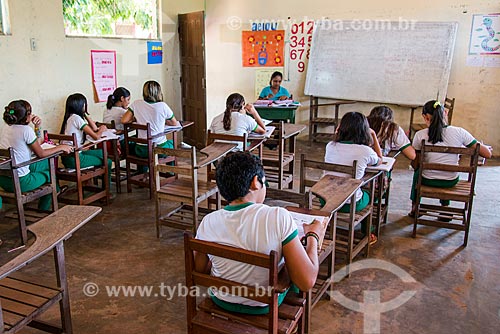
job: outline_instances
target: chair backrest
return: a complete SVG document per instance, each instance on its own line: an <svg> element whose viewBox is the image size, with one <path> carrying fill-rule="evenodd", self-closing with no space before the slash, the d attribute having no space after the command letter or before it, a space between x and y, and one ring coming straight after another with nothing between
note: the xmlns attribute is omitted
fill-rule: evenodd
<svg viewBox="0 0 500 334"><path fill-rule="evenodd" d="M323 176L323 172L327 171L345 174L349 175L353 178L356 178L356 172L357 160L354 160L352 166L337 164L330 163L312 160L306 158L305 154L301 154L300 182L300 192L303 193L306 191L306 187L311 187ZM316 170L316 172L311 174L307 173L308 169Z"/></svg>
<svg viewBox="0 0 500 334"><path fill-rule="evenodd" d="M197 172L196 163L197 159L196 154L196 147L192 146L191 149L175 149L155 147L153 151L154 167L155 176L156 182L156 189L160 189L160 173L170 173L178 175L183 175L192 177L195 182L197 179ZM160 156L162 155L189 160L189 164L178 164L168 165L160 163ZM195 188L197 186L196 181L194 185Z"/></svg>
<svg viewBox="0 0 500 334"><path fill-rule="evenodd" d="M135 151L132 152L130 143L147 145L149 154L147 155L152 158L153 143L152 141L153 137L151 133L150 123L145 124L133 123L124 124L125 151L126 157L135 156ZM138 131L146 131L146 138L138 138Z"/></svg>
<svg viewBox="0 0 500 334"><path fill-rule="evenodd" d="M96 122L96 126L98 126L98 127L102 125L104 125L109 129L116 129L116 125L115 120L111 120L109 123L101 122Z"/></svg>
<svg viewBox="0 0 500 334"><path fill-rule="evenodd" d="M211 242L194 239L189 232L185 232L184 237L185 266L186 284L188 291L193 291L195 286L213 287L227 291L232 294L269 305L268 322L268 329L269 333L277 333L278 317L278 295L279 291L276 288L278 284L278 275L280 268L278 265L278 256L276 251L271 251L269 255L255 252ZM196 271L194 259L194 251L200 254L205 254L224 258L239 262L261 267L268 270L269 287L257 287L254 285L247 285L222 278L212 276L208 273ZM187 312L188 326L191 326L191 321L197 312L196 303L196 296L189 294L187 296ZM262 289L265 289L266 293L262 293Z"/></svg>
<svg viewBox="0 0 500 334"><path fill-rule="evenodd" d="M450 98L446 97L445 99L445 103L444 107L447 117L447 124L450 125L452 125L451 124L453 113L455 102L455 98Z"/></svg>
<svg viewBox="0 0 500 334"><path fill-rule="evenodd" d="M242 143L244 152L245 151L247 151L249 146L248 143L248 135L246 132L245 134L241 136L224 134L215 133L208 129L207 134L207 146L217 141L235 143L237 144Z"/></svg>
<svg viewBox="0 0 500 334"><path fill-rule="evenodd" d="M419 167L419 173L417 185L421 184L422 175L425 170L431 170L461 173L467 173L468 177L467 181L471 183L471 191L473 192L476 177L479 153L479 145L475 145L472 147L456 147L444 146L426 145L425 140L422 140L421 159ZM442 164L430 162L424 162L424 158L426 153L452 154L460 156L460 163L457 165Z"/></svg>

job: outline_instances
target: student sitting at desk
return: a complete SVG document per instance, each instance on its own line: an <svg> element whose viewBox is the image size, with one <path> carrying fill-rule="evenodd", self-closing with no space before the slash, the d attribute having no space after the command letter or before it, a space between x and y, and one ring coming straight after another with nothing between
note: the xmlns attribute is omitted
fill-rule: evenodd
<svg viewBox="0 0 500 334"><path fill-rule="evenodd" d="M284 259L289 278L301 291L307 291L314 286L319 268L317 250L318 242L324 235L322 224L315 220L311 225L303 224L307 248L303 247L299 239L297 226L289 212L282 207L269 207L263 203L266 193L264 170L259 158L247 152L235 152L227 155L218 165L216 173L217 185L222 196L228 201L229 205L204 217L197 231L196 238L202 240L240 248L265 254L269 254L271 250L277 251L279 259ZM202 272L211 272L212 276L220 277L245 284L265 287L269 286L267 270L259 267L209 255L195 253L195 270ZM265 314L269 312L268 305L210 288L209 293L214 303L224 309L235 312L250 314ZM286 292L278 297L278 303L283 302Z"/></svg>
<svg viewBox="0 0 500 334"><path fill-rule="evenodd" d="M12 147L16 164L20 164L27 161L31 160L32 153L39 157L45 157L57 152L62 151L69 154L73 149L70 145L58 145L57 147L44 149L41 146L44 140L41 129L41 119L32 113L31 105L26 100L17 100L9 103L5 108L3 118L8 126L4 128L1 134L0 148L6 149ZM17 169L21 191L26 192L36 189L46 183L50 182L50 172L48 160L43 160L21 168ZM0 175L0 187L7 192L14 192L14 186L12 177ZM38 208L46 211L50 210L52 203L52 195L48 194L39 199ZM28 125L33 122L35 130ZM0 209L2 206L2 202L0 197Z"/></svg>
<svg viewBox="0 0 500 334"><path fill-rule="evenodd" d="M328 163L338 164L352 166L354 160L357 160L356 179L361 179L365 173L365 169L369 166L379 165L382 161L382 155L375 132L370 129L368 122L365 116L358 112L349 112L344 115L341 120L339 126L335 135L335 139L327 144L324 161ZM356 195L355 211L358 212L365 208L370 202L370 193L364 190L358 189ZM350 201L338 210L339 212L350 213ZM370 244L374 244L377 240L376 235L370 234ZM365 230L364 226L365 222L363 221L361 230ZM327 173L336 174L333 171ZM339 176L345 176L343 173ZM373 145L374 149L369 146Z"/></svg>
<svg viewBox="0 0 500 334"><path fill-rule="evenodd" d="M423 105L422 115L428 128L418 131L413 138L413 146L418 153L421 149L423 139L426 145L461 147L470 147L479 145L479 156L487 158L491 158L492 155L491 148L478 142L468 131L462 128L447 125L444 109L438 101L432 100ZM459 179L458 173L442 171L431 170L429 171L424 171L422 177L422 184L427 186L443 188L449 188L453 187L458 183ZM454 165L458 165L459 161L459 154L451 154L429 153L422 159L426 162ZM415 170L410 197L413 203L412 210L408 215L414 218L416 207L416 185L418 177L418 165L420 157L418 155L412 164ZM451 202L448 200L440 200L441 206L448 206ZM451 218L439 218L443 221L451 221Z"/></svg>
<svg viewBox="0 0 500 334"><path fill-rule="evenodd" d="M69 135L76 134L77 143L77 147L82 146L86 140L87 135L96 140L100 138L107 127L103 125L97 127L95 123L90 116L88 112L88 105L86 97L82 94L76 93L69 96L66 101L64 118L60 130L61 134ZM96 166L103 166L103 153L102 149L88 149L79 152L80 168ZM76 169L76 164L74 156L62 156L61 160L64 166L69 169ZM108 158L108 176L111 185L111 169L112 161Z"/></svg>
<svg viewBox="0 0 500 334"><path fill-rule="evenodd" d="M291 94L283 87L281 85L283 75L280 71L275 71L272 75L270 81L270 86L263 88L259 96L259 99L264 100L286 100L291 98Z"/></svg>
<svg viewBox="0 0 500 334"><path fill-rule="evenodd" d="M397 150L402 152L409 160L414 160L416 156L416 153L404 131L399 125L395 123L392 109L386 106L378 106L372 109L367 119L371 129L377 134L377 138L380 144L383 155L386 157L391 150Z"/></svg>
<svg viewBox="0 0 500 334"><path fill-rule="evenodd" d="M149 123L151 128L151 134L154 136L164 132L166 125L174 126L179 124L175 117L173 112L169 106L164 102L160 84L155 81L147 81L143 87L143 100L135 100L128 108L128 110L121 119L122 123L130 123L134 121L140 124L145 124ZM156 147L167 148L174 148L173 144L173 140L167 140L166 136L160 136L153 138L153 142L156 143ZM137 144L135 148L136 155L142 158L147 158L148 154L147 145ZM143 130L139 130L138 138L146 138L147 134Z"/></svg>
<svg viewBox="0 0 500 334"><path fill-rule="evenodd" d="M252 104L245 104L245 101L242 95L238 93L234 93L229 95L226 101L226 107L225 111L214 118L211 124L210 129L213 133L222 134L241 136L252 131L261 134L265 134L265 125L260 116ZM238 147L239 151L243 149L242 143L238 143Z"/></svg>

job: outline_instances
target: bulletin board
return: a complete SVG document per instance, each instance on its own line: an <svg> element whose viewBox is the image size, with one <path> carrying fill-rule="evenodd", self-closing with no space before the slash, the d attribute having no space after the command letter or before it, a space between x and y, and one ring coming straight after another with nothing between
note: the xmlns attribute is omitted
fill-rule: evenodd
<svg viewBox="0 0 500 334"><path fill-rule="evenodd" d="M242 31L242 65L245 67L282 67L284 64L284 48L285 44L284 42L285 30L275 30L273 31Z"/></svg>

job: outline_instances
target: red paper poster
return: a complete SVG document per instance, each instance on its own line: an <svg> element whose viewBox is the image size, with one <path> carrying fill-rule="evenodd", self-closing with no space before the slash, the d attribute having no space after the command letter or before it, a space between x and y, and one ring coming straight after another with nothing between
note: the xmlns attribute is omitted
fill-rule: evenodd
<svg viewBox="0 0 500 334"><path fill-rule="evenodd" d="M284 63L284 40L285 30L276 30L272 31L242 31L242 63L244 67L282 67Z"/></svg>
<svg viewBox="0 0 500 334"><path fill-rule="evenodd" d="M91 50L92 77L94 89L95 102L106 102L109 95L113 93L117 86L116 75L116 51L102 50Z"/></svg>

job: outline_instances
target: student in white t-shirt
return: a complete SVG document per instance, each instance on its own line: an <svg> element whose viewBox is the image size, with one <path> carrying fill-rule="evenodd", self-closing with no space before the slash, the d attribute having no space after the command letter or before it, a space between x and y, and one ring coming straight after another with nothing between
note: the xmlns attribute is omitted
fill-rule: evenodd
<svg viewBox="0 0 500 334"><path fill-rule="evenodd" d="M82 94L76 93L69 96L66 101L64 117L60 132L62 134L69 135L76 134L77 142L77 147L82 146L85 141L87 135L91 137L95 140L101 138L103 132L107 130L106 125L97 126L88 113L88 106L86 97ZM80 168L103 165L103 154L102 149L90 149L79 152ZM62 156L61 160L64 166L72 169L76 168L75 158L71 156ZM112 161L108 158L108 177L111 185L111 167Z"/></svg>
<svg viewBox="0 0 500 334"><path fill-rule="evenodd" d="M265 134L265 125L260 116L252 104L246 104L243 96L238 93L234 93L229 95L226 101L226 108L224 113L220 114L213 119L209 130L214 133L231 135L242 136L246 133L253 132L260 134ZM243 150L242 143L238 143L238 149Z"/></svg>
<svg viewBox="0 0 500 334"><path fill-rule="evenodd" d="M365 116L358 112L349 112L343 116L338 127L335 135L335 139L327 144L325 152L325 162L329 163L352 166L354 161L357 160L356 179L360 179L364 176L366 167L381 164L382 155L375 132L371 129ZM370 202L370 193L365 190L357 189L356 196L355 211L358 212L365 208ZM350 212L350 202L348 202L338 211L347 213ZM370 238L370 244L376 243L377 239L375 235L371 233ZM327 172L335 175L346 176L345 174ZM361 229L364 231L365 222L363 221Z"/></svg>
<svg viewBox="0 0 500 334"><path fill-rule="evenodd" d="M372 109L367 119L371 129L375 131L383 154L385 156L392 150L397 150L403 153L409 160L414 160L416 156L416 153L404 131L398 124L394 122L394 117L392 109L386 106L377 106Z"/></svg>
<svg viewBox="0 0 500 334"><path fill-rule="evenodd" d="M325 234L320 222L316 221L309 225L304 225L307 245L305 249L299 240L297 226L287 209L276 207L269 207L263 203L266 193L264 169L259 158L247 152L238 151L229 154L218 164L216 172L217 185L222 196L229 202L228 206L205 216L198 228L196 238L266 254L273 250L278 252L279 258L284 261L291 281L302 291L308 291L315 283L318 271L317 242ZM211 272L213 276L220 277L245 284L268 287L268 272L261 267L240 263L214 256L195 253L195 267L197 271ZM210 289L210 294L214 303L230 311L251 314L263 314L269 311L267 305L240 297L226 294ZM282 301L285 294L279 296L278 302Z"/></svg>
<svg viewBox="0 0 500 334"><path fill-rule="evenodd" d="M11 101L6 107L2 117L8 126L3 128L0 141L0 147L4 149L12 147L16 165L31 160L33 152L37 157L45 157L59 151L67 153L71 152L73 148L67 145L59 145L53 148L43 149L41 146L44 140L41 127L42 120L37 116L32 113L31 105L25 100ZM25 192L33 190L51 181L50 176L49 163L46 159L21 168L17 169L21 191ZM14 192L13 178L1 175L0 178L0 187L9 192ZM38 208L42 210L50 210L52 203L52 196L49 194L41 198L38 204ZM28 125L33 122L35 130ZM0 197L0 209L2 203ZM10 168L6 166L3 168Z"/></svg>
<svg viewBox="0 0 500 334"><path fill-rule="evenodd" d="M145 124L149 123L151 128L151 134L154 136L164 132L166 125L174 126L179 124L175 117L173 112L169 106L163 100L163 96L160 84L155 81L147 81L143 87L143 100L137 100L130 104L127 111L122 118L122 123L130 123L134 121L140 124ZM157 147L166 148L173 148L173 140L167 140L166 136L160 136L153 139ZM147 159L148 155L147 145L137 144L135 148L136 155ZM145 131L139 130L138 138L146 138L147 135Z"/></svg>
<svg viewBox="0 0 500 334"><path fill-rule="evenodd" d="M486 158L491 158L492 154L491 148L480 143L466 130L462 128L453 126L448 126L445 118L444 109L437 100L432 100L423 105L422 114L424 121L428 128L418 131L413 138L413 146L417 152L417 158L413 165L415 169L410 198L413 202L413 206L409 216L414 217L415 209L416 186L418 175L418 163L421 158L419 152L421 149L423 139L426 145L461 147L471 147L480 144L479 155ZM459 177L457 173L452 172L428 170L424 172L422 176L422 184L435 187L448 188L452 187L458 183ZM459 154L428 153L423 157L423 161L442 164L458 165L459 161ZM441 200L441 205L445 206L449 205L450 200ZM449 218L440 218L447 220Z"/></svg>

